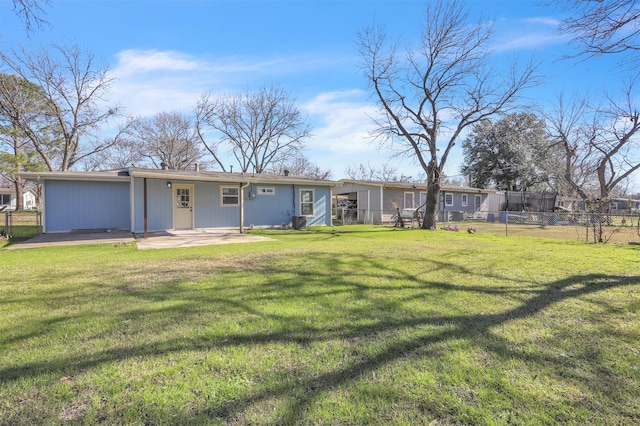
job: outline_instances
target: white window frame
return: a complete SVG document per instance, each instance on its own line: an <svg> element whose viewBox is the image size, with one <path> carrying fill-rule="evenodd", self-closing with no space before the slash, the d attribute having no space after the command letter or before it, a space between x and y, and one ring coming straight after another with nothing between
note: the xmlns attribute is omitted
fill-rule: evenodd
<svg viewBox="0 0 640 426"><path fill-rule="evenodd" d="M238 207L239 205L240 190L238 186L230 186L226 185L228 186L220 186L220 207ZM234 195L232 194L224 194L224 189L233 189L238 192ZM226 203L224 203L224 199L227 198L232 198L232 197L236 199L236 202L232 204Z"/></svg>
<svg viewBox="0 0 640 426"><path fill-rule="evenodd" d="M454 206L454 200L453 193L446 192L444 195L444 202L446 207L450 207ZM448 197L450 197L450 200L448 200Z"/></svg>
<svg viewBox="0 0 640 426"><path fill-rule="evenodd" d="M275 195L275 187L257 187L257 191L256 189L258 195L267 195L271 196Z"/></svg>
<svg viewBox="0 0 640 426"><path fill-rule="evenodd" d="M299 199L300 215L308 217L315 217L315 189L311 188L300 188L299 193ZM311 201L303 201L303 192L311 192ZM303 205L311 205L311 214L307 214L303 213L304 210Z"/></svg>
<svg viewBox="0 0 640 426"><path fill-rule="evenodd" d="M468 194L462 194L461 197L462 197L461 202L462 207L467 207L468 205Z"/></svg>
<svg viewBox="0 0 640 426"><path fill-rule="evenodd" d="M415 193L413 192L404 192L403 199L403 205L405 209L410 208L415 208ZM407 205L407 195L410 195L411 202L410 204L412 205Z"/></svg>

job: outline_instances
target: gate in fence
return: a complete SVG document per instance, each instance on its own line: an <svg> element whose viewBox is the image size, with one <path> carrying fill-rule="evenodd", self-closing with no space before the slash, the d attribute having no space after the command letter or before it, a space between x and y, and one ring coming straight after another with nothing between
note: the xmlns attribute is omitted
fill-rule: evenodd
<svg viewBox="0 0 640 426"><path fill-rule="evenodd" d="M31 210L25 211L8 211L4 212L4 222L2 226L0 226L0 234L7 238L29 238L38 235L42 233L42 215L41 211Z"/></svg>

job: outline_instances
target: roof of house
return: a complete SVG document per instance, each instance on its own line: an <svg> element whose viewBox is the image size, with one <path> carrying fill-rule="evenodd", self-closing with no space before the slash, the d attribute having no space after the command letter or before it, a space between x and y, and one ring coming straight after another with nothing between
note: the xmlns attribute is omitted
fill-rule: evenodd
<svg viewBox="0 0 640 426"><path fill-rule="evenodd" d="M303 176L246 173L235 173L215 171L175 170L152 169L131 167L117 170L105 171L77 171L55 172L24 172L20 175L26 179L39 181L48 179L65 180L108 181L128 181L131 177L172 180L181 180L211 182L239 183L274 184L289 184L331 186L335 186L340 183L333 181L316 179Z"/></svg>
<svg viewBox="0 0 640 426"><path fill-rule="evenodd" d="M427 191L427 184L423 183L396 182L372 181L345 179L341 179L339 183L343 184L366 185L387 188L392 188L412 190L418 190ZM483 189L463 186L441 185L441 191L452 192L466 192L489 193L496 191L489 189Z"/></svg>
<svg viewBox="0 0 640 426"><path fill-rule="evenodd" d="M0 187L0 193L3 194L16 194L16 191L14 187ZM23 194L32 193L34 192L30 189L27 189L23 191Z"/></svg>

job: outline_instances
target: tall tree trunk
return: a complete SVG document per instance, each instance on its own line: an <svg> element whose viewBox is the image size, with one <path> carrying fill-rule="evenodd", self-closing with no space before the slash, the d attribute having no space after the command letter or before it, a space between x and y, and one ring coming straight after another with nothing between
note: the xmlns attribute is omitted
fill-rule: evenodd
<svg viewBox="0 0 640 426"><path fill-rule="evenodd" d="M17 174L14 178L14 182L16 194L16 211L21 211L24 209L23 200L23 191L22 180L20 176Z"/></svg>
<svg viewBox="0 0 640 426"><path fill-rule="evenodd" d="M424 220L422 224L422 229L436 230L438 199L440 191L440 183L438 182L428 184Z"/></svg>

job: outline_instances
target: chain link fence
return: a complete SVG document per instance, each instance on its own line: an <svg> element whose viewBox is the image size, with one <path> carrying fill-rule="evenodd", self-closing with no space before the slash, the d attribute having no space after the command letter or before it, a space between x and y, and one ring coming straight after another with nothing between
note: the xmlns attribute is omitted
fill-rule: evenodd
<svg viewBox="0 0 640 426"><path fill-rule="evenodd" d="M0 236L11 239L27 239L42 233L42 215L41 211L31 210L25 211L8 211L4 212L4 219L0 226Z"/></svg>
<svg viewBox="0 0 640 426"><path fill-rule="evenodd" d="M504 211L484 212L440 211L438 215L438 228L451 231L489 234L503 236L523 236L552 238L597 243L640 244L640 214L636 212L623 214L572 212L561 212L539 213ZM422 214L414 209L377 210L355 209L337 209L334 222L341 225L358 224L368 224L418 228L422 222Z"/></svg>
<svg viewBox="0 0 640 426"><path fill-rule="evenodd" d="M461 219L458 226L461 231L509 236L526 236L562 239L596 243L634 244L640 242L640 215L636 213L621 214L574 212L555 212L543 213L500 211L502 212L488 212L483 216L464 214L460 211L457 217ZM445 229L453 222L447 217L444 225Z"/></svg>

